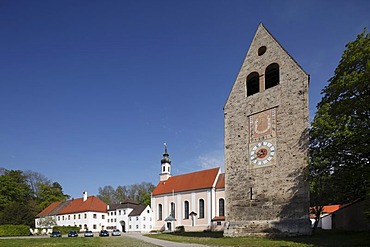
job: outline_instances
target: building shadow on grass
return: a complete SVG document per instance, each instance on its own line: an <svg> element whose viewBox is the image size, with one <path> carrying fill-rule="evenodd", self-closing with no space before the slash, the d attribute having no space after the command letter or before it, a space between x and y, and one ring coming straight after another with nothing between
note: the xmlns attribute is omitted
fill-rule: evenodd
<svg viewBox="0 0 370 247"><path fill-rule="evenodd" d="M174 232L168 233L167 234L175 235L187 237L202 238L223 238L223 232L221 231L213 231L215 232L209 231L205 231L203 232L184 232L178 233Z"/></svg>
<svg viewBox="0 0 370 247"><path fill-rule="evenodd" d="M312 235L306 236L285 237L267 236L260 238L264 238L282 242L281 246L286 246L286 242L305 244L309 246L331 247L364 246L369 246L370 240L370 231L356 232L347 231L329 230L325 230L317 229ZM187 237L200 238L223 238L223 232L189 232L175 233L164 233L167 234ZM257 236L252 236L250 237L246 236L241 238L254 238Z"/></svg>
<svg viewBox="0 0 370 247"><path fill-rule="evenodd" d="M315 246L330 247L334 246L336 247L359 246L369 246L370 242L370 231L355 232L351 231L327 230L322 230L318 229L310 236L304 236L290 237L280 238L283 240L298 243L302 243Z"/></svg>

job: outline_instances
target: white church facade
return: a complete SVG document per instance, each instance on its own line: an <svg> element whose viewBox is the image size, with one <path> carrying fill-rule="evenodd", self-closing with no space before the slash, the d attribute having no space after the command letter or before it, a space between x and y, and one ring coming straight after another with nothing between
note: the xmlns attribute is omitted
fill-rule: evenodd
<svg viewBox="0 0 370 247"><path fill-rule="evenodd" d="M174 176L171 175L171 161L165 145L165 151L161 163L161 168L160 181L152 193L151 202L154 220L153 223L153 229L163 231L175 231L176 227L183 226L186 231L219 230L223 230L224 225L225 207L225 177L220 168L216 168L205 170Z"/></svg>

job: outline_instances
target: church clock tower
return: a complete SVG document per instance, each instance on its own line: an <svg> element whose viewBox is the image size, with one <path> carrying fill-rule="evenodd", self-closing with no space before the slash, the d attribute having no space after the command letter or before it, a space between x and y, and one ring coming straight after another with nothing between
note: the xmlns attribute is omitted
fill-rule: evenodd
<svg viewBox="0 0 370 247"><path fill-rule="evenodd" d="M309 186L306 178L308 138L307 134L308 124L308 92L309 76L285 50L264 26L260 24L236 79L224 108L225 134L225 167L226 219L225 236L266 235L303 235L310 234L311 228L309 217Z"/></svg>

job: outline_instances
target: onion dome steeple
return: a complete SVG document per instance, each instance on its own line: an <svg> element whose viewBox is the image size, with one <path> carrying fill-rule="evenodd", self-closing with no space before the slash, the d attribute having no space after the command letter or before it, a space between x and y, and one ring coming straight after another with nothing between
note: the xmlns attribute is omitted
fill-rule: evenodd
<svg viewBox="0 0 370 247"><path fill-rule="evenodd" d="M168 144L164 143L165 150L163 156L163 158L161 160L161 168L160 181L165 181L170 177L171 177L170 169L171 165L171 161L169 157L169 155L167 149L167 145Z"/></svg>
<svg viewBox="0 0 370 247"><path fill-rule="evenodd" d="M167 149L167 145L168 144L164 143L165 149L165 153L164 151L163 157L161 161L161 164L167 163L171 164L171 159L170 161L169 155Z"/></svg>

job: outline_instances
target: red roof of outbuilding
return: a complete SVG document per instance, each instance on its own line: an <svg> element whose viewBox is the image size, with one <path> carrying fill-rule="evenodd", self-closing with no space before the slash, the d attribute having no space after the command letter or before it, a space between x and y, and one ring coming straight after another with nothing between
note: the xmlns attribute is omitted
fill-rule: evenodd
<svg viewBox="0 0 370 247"><path fill-rule="evenodd" d="M336 211L342 207L344 206L342 205L339 204L335 205L329 205L323 206L322 213L326 213L330 214ZM310 207L310 211L312 212L314 211L314 207Z"/></svg>
<svg viewBox="0 0 370 247"><path fill-rule="evenodd" d="M220 171L220 168L214 168L212 169L204 170L196 172L175 176L170 177L167 181L160 181L152 193L153 196L158 195L165 194L169 194L175 192L179 192L193 190L208 188L213 187L216 179Z"/></svg>
<svg viewBox="0 0 370 247"><path fill-rule="evenodd" d="M225 220L225 216L216 216L211 220L214 221L224 221Z"/></svg>
<svg viewBox="0 0 370 247"><path fill-rule="evenodd" d="M322 212L325 213L332 213L336 211L342 207L344 205L339 205L340 204L336 205L330 205L324 206Z"/></svg>

